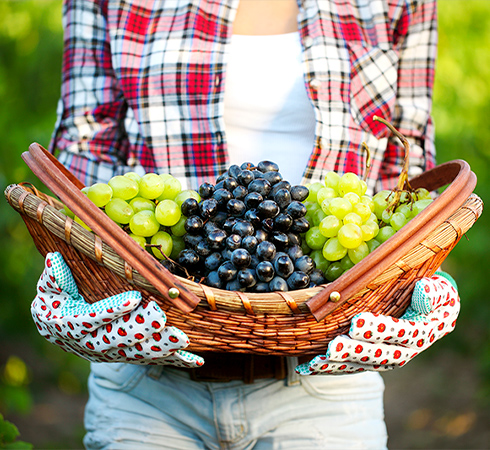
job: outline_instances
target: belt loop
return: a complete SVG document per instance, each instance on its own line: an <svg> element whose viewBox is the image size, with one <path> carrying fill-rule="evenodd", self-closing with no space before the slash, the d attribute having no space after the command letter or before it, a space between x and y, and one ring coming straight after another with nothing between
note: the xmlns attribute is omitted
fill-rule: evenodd
<svg viewBox="0 0 490 450"><path fill-rule="evenodd" d="M287 376L287 367L286 362L287 358L282 356L277 356L274 365L274 377L278 380L284 380Z"/></svg>
<svg viewBox="0 0 490 450"><path fill-rule="evenodd" d="M245 355L244 370L243 380L245 384L252 384L254 381L254 356L255 355L251 354L249 355Z"/></svg>
<svg viewBox="0 0 490 450"><path fill-rule="evenodd" d="M296 373L295 368L298 364L298 357L288 357L286 358L287 368L287 386L292 386L296 385L300 383L300 375Z"/></svg>
<svg viewBox="0 0 490 450"><path fill-rule="evenodd" d="M151 365L153 366L148 366L147 375L149 377L155 380L157 380L160 378L163 368L163 366L161 365Z"/></svg>

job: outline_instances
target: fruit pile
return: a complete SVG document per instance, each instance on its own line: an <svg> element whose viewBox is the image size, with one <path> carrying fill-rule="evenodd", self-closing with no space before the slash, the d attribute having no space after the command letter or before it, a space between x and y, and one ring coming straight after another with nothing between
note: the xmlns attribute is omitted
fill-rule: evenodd
<svg viewBox="0 0 490 450"><path fill-rule="evenodd" d="M193 190L183 190L179 180L168 174L148 173L142 176L132 172L110 178L109 183L97 183L81 189L95 205L104 210L108 217L124 229L137 242L143 247L151 250L154 256L163 260L167 258L177 259L179 253L185 246L182 237L185 233L184 225L185 219L181 213L181 205L186 199L191 197L200 200L199 194ZM67 215L73 216L76 221L87 229L91 230L79 217L75 217L65 206L64 211Z"/></svg>
<svg viewBox="0 0 490 450"><path fill-rule="evenodd" d="M263 292L297 290L326 282L322 272L316 268L313 260L302 252L300 236L308 231L310 226L305 217L307 210L303 202L310 195L306 186L293 186L281 176L278 165L269 161L262 161L256 166L250 163L232 166L216 180L216 184L204 183L199 187L200 202L190 197L182 203L182 213L186 216L184 241L186 248L180 252L177 262L191 274L201 277L206 285L226 290Z"/></svg>
<svg viewBox="0 0 490 450"><path fill-rule="evenodd" d="M310 193L305 203L308 212L306 218L312 225L305 235L305 243L311 249L309 253L316 264L324 273L327 281L333 281L361 260L405 225L432 201L429 193L425 188L414 191L403 191L398 198L395 191L382 190L373 197L366 195L367 184L354 173L346 173L341 176L335 172L327 172L323 183L314 183L309 186Z"/></svg>

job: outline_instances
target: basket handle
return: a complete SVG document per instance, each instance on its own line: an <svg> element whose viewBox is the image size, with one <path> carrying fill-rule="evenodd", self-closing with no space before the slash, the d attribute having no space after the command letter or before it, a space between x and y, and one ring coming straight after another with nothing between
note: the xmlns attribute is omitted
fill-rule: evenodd
<svg viewBox="0 0 490 450"><path fill-rule="evenodd" d="M176 307L185 313L194 310L200 300L195 294L190 291L160 263L111 220L97 207L79 190L84 187L83 183L72 174L51 154L39 144L34 143L29 146L29 151L22 154L22 158L32 171L75 215L79 217L125 261L131 261L131 265L169 301ZM178 288L179 294L177 298L172 298L167 291L174 287Z"/></svg>
<svg viewBox="0 0 490 450"><path fill-rule="evenodd" d="M424 187L430 191L438 189L449 184L442 194L426 208L417 215L417 220L412 220L402 228L392 237L363 259L363 264L355 265L333 282L326 285L324 289L308 300L306 304L315 318L320 321L346 302L357 293L367 287L369 283L406 254L407 250L413 248L420 242L444 220L456 211L472 193L476 185L476 176L464 160L455 160L440 165L410 180L410 184L414 189Z"/></svg>

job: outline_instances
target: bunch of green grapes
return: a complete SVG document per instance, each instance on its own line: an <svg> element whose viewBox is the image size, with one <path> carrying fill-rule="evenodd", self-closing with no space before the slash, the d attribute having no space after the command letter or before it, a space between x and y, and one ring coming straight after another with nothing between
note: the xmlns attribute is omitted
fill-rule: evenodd
<svg viewBox="0 0 490 450"><path fill-rule="evenodd" d="M323 183L317 182L308 186L310 194L305 203L307 210L306 218L312 226L304 235L304 251L308 252L317 265L324 273L327 281L333 281L364 258L381 244L387 240L427 206L432 200L427 189L419 189L413 192L403 191L398 201L393 191L383 190L372 197L366 194L367 184L354 173L346 173L342 176L333 171L327 173Z"/></svg>
<svg viewBox="0 0 490 450"><path fill-rule="evenodd" d="M122 175L118 175L111 178L108 183L96 183L81 190L95 205L103 210L107 216L124 229L138 244L152 252L154 256L161 260L168 258L175 259L179 253L185 246L183 237L186 232L184 226L186 218L181 212L181 205L188 198L194 198L200 202L200 195L195 190L183 190L180 181L169 174L147 173L141 176L134 172L129 172ZM79 218L75 216L65 207L64 212L73 216L74 220L89 230L91 229Z"/></svg>

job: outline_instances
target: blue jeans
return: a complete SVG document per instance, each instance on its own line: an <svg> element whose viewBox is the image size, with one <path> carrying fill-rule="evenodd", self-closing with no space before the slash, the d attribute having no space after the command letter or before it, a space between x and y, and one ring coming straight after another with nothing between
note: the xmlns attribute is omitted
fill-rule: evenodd
<svg viewBox="0 0 490 450"><path fill-rule="evenodd" d="M198 382L191 380L188 373L170 367L93 363L89 383L90 398L85 411L85 424L87 432L84 441L86 448L123 449L257 449L379 449L386 448L387 437L383 414L383 380L377 373L362 373L357 375L300 377L291 370L286 380L264 379L247 385L240 381L220 382Z"/></svg>

